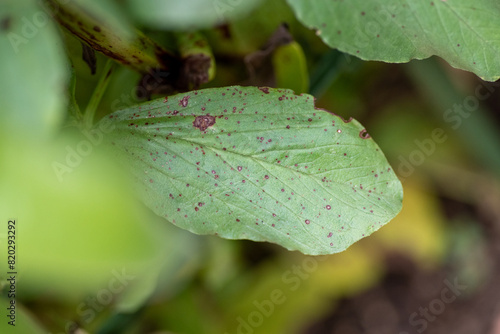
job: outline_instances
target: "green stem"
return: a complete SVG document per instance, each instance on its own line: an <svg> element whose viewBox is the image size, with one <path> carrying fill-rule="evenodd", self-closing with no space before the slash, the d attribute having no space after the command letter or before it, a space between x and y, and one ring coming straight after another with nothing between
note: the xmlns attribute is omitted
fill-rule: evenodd
<svg viewBox="0 0 500 334"><path fill-rule="evenodd" d="M75 95L76 83L76 77L75 72L73 66L70 67L71 75L69 87L69 110L72 115L77 122L81 122L83 120L83 116L78 105L76 101Z"/></svg>
<svg viewBox="0 0 500 334"><path fill-rule="evenodd" d="M321 57L310 76L310 86L309 93L317 98L320 98L340 75L349 66L356 68L362 63L358 58L349 56L337 50L332 49Z"/></svg>
<svg viewBox="0 0 500 334"><path fill-rule="evenodd" d="M95 114L98 106L103 96L110 81L111 75L113 71L115 63L109 59L106 63L102 74L96 86L84 113L83 118L83 124L84 128L89 129L92 127Z"/></svg>

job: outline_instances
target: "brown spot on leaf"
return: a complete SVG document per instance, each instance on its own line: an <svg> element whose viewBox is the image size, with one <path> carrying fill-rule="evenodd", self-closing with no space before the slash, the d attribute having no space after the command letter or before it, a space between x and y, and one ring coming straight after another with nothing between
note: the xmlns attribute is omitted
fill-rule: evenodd
<svg viewBox="0 0 500 334"><path fill-rule="evenodd" d="M269 94L269 88L267 87L259 87L259 91L260 90L266 94Z"/></svg>
<svg viewBox="0 0 500 334"><path fill-rule="evenodd" d="M215 117L207 115L203 115L205 116L197 116L193 122L193 126L197 128L201 131L204 131L209 127L215 124L216 122Z"/></svg>
<svg viewBox="0 0 500 334"><path fill-rule="evenodd" d="M365 139L371 138L371 137L367 131L368 130L364 129L362 130L361 130L359 134L360 138Z"/></svg>
<svg viewBox="0 0 500 334"><path fill-rule="evenodd" d="M13 19L9 16L2 18L0 22L0 28L5 31L9 29L11 25L12 20Z"/></svg>
<svg viewBox="0 0 500 334"><path fill-rule="evenodd" d="M183 107L186 107L188 105L188 101L190 97L191 96L187 95L185 96L179 101L179 105Z"/></svg>

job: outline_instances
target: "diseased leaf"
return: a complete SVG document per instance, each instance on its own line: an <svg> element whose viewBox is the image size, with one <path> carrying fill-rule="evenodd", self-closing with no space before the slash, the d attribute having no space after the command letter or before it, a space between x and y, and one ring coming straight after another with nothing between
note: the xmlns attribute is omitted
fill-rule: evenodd
<svg viewBox="0 0 500 334"><path fill-rule="evenodd" d="M198 234L215 234L225 238L272 242L308 254L329 254L342 251L353 243L377 230L401 210L402 186L381 151L362 126L355 120L345 121L337 115L315 108L312 95L294 95L292 91L267 88L231 87L194 91L150 102L109 115L97 126L113 128L108 137L116 154L125 159L142 190L143 200L154 212L176 225Z"/></svg>
<svg viewBox="0 0 500 334"><path fill-rule="evenodd" d="M377 60L396 63L407 62L413 59L424 59L434 55L441 57L454 67L473 72L485 80L494 81L500 78L500 62L498 56L500 49L500 36L498 32L500 25L498 18L500 14L500 2L493 0L479 0L475 1L461 0L446 1L442 0L429 1L425 0L410 1L398 0L373 1L357 0L341 1L323 0L287 0L302 23L311 28L317 29L317 33L329 46L356 56L364 60Z"/></svg>

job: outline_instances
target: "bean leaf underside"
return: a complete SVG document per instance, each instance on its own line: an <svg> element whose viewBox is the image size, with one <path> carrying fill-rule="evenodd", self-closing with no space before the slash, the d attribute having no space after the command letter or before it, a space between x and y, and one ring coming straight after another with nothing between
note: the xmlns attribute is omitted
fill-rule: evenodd
<svg viewBox="0 0 500 334"><path fill-rule="evenodd" d="M276 243L290 250L298 250L306 254L330 254L342 251L355 242L377 230L399 213L402 203L402 186L380 149L359 122L352 119L347 121L327 111L315 108L313 96L296 94L289 90L234 86L193 91L152 101L108 115L96 126L113 129L106 135L113 152L128 165L139 187L142 200L156 213L177 226L198 234L211 234L230 239L246 239Z"/></svg>
<svg viewBox="0 0 500 334"><path fill-rule="evenodd" d="M413 59L424 59L434 55L441 57L454 67L472 72L487 81L497 81L500 77L500 62L498 56L500 49L500 38L498 32L500 24L497 18L500 13L500 3L495 0L478 0L474 1L462 0L447 1L443 0L430 1L424 0L411 1L395 0L374 1L356 0L345 1L319 0L287 0L300 21L309 28L313 28L327 45L365 60L375 60L398 63L407 62Z"/></svg>

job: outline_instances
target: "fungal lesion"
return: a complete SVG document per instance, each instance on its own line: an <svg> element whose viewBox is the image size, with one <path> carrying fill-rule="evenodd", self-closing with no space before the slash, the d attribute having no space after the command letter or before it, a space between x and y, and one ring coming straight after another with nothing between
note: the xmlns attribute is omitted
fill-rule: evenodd
<svg viewBox="0 0 500 334"><path fill-rule="evenodd" d="M371 138L371 137L367 131L366 129L362 129L359 134L360 138L365 139Z"/></svg>
<svg viewBox="0 0 500 334"><path fill-rule="evenodd" d="M197 116L193 122L193 126L197 128L201 131L205 131L208 127L213 126L216 122L215 117L208 115L205 115L201 116Z"/></svg>

